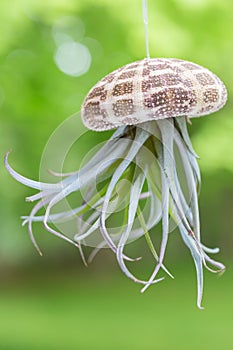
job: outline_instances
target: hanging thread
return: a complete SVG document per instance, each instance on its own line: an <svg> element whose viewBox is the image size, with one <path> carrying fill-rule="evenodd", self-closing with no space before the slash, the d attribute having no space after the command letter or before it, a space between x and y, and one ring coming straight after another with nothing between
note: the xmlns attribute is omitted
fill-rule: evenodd
<svg viewBox="0 0 233 350"><path fill-rule="evenodd" d="M142 0L143 12L143 19L144 23L145 37L146 53L147 58L150 58L149 45L149 39L148 22L148 9L147 0Z"/></svg>

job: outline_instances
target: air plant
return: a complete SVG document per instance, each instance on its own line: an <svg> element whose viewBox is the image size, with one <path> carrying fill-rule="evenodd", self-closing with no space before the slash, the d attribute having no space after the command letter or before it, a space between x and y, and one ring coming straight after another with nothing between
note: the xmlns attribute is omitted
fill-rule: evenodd
<svg viewBox="0 0 233 350"><path fill-rule="evenodd" d="M102 247L108 247L115 253L118 263L124 274L135 282L142 284L142 291L163 279L158 277L158 273L161 269L173 277L164 265L164 258L170 230L170 217L176 223L185 245L189 248L195 264L197 275L197 306L202 309L201 303L203 291L203 266L214 272L224 271L225 266L209 257L208 253L217 253L218 249L207 248L201 243L198 200L201 182L196 153L193 149L187 130L187 124L191 117L198 117L212 113L223 107L227 98L226 88L219 78L207 69L188 61L170 58L150 58L147 44L147 59L131 63L112 72L97 83L86 96L81 109L81 115L84 125L91 130L100 131L117 129L108 142L78 171L71 174L61 174L64 178L58 183L42 183L25 178L12 169L8 162L8 153L5 158L5 165L10 174L18 181L27 186L40 191L27 199L31 201L38 201L29 215L23 218L28 227L30 237L37 250L41 253L33 234L32 226L33 222L42 222L47 231L75 245L80 251L85 263L82 246L87 244L87 240L98 232L101 237L101 242L97 244L90 256L90 261ZM139 260L126 256L125 247L131 241L144 236L155 260L154 270L148 280L140 280L129 269L125 262ZM52 213L54 207L74 192L81 192L83 200L77 207L67 211ZM56 228L56 223L73 219L75 217L81 218L81 224L78 232L74 232L72 239ZM162 220L162 236L159 253L152 241L150 230ZM120 222L118 230L111 230L109 222L116 215ZM182 163L183 178L180 174L177 163ZM147 25L147 11L144 5L144 18ZM36 214L45 207L44 215Z"/></svg>

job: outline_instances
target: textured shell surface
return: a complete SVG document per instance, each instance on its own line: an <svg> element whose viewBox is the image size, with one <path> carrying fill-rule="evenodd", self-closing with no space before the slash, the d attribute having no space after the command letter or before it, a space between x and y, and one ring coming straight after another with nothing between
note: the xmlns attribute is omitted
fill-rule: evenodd
<svg viewBox="0 0 233 350"><path fill-rule="evenodd" d="M96 84L87 95L83 103L81 111L81 115L84 125L90 129L98 131L112 129L122 125L135 125L146 121L181 116L198 117L212 113L223 107L227 99L227 92L225 86L217 76L207 69L197 64L191 62L173 58L157 58L153 59L146 59L128 64L110 73Z"/></svg>

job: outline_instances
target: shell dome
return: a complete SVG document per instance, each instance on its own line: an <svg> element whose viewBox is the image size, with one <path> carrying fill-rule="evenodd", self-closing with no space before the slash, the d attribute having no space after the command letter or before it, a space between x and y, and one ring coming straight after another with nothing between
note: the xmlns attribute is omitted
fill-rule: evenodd
<svg viewBox="0 0 233 350"><path fill-rule="evenodd" d="M217 76L207 69L201 66L191 62L172 58L156 58L152 59L146 59L128 64L110 73L96 84L87 95L82 105L81 114L84 125L90 129L98 131L112 129L116 128L122 125L133 125L152 120L181 116L197 117L212 113L223 107L227 99L227 92L225 86Z"/></svg>

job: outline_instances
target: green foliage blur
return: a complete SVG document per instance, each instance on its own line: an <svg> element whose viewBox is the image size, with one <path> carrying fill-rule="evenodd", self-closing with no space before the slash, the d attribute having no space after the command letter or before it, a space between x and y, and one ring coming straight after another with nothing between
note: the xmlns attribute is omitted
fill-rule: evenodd
<svg viewBox="0 0 233 350"><path fill-rule="evenodd" d="M3 156L11 148L10 162L15 169L29 178L38 179L42 154L51 135L69 116L79 112L84 96L97 81L114 69L145 56L144 33L142 19L141 0L51 0L47 1L31 0L0 0L0 152L2 161L0 167L0 287L0 350L83 349L193 349L197 347L209 349L232 349L230 344L233 282L232 278L233 218L233 122L232 114L233 96L233 17L233 2L229 0L148 0L151 57L175 57L192 61L208 68L218 75L226 84L229 95L228 102L224 109L213 115L195 120L189 128L194 147L199 155L202 178L200 205L202 237L205 244L222 248L217 258L227 264L227 273L220 279L207 273L205 304L207 308L204 314L195 309L195 275L189 254L184 247L177 232L172 233L167 259L177 279L169 282L167 277L161 286L155 286L145 295L140 295L136 286L119 272L114 257L108 252L101 253L88 269L84 268L75 249L48 234L40 225L35 227L36 236L44 253L44 258L38 257L28 237L26 228L21 226L20 215L27 215L32 207L30 203L25 203L23 198L34 193L12 179L3 167ZM90 68L81 76L72 76L64 73L56 62L56 53L68 37L88 48L91 59ZM69 171L76 170L85 154L98 143L107 139L112 132L99 133L88 132L76 149L76 157L69 162ZM77 117L77 133L84 128ZM143 242L137 242L134 247L136 254Z"/></svg>

